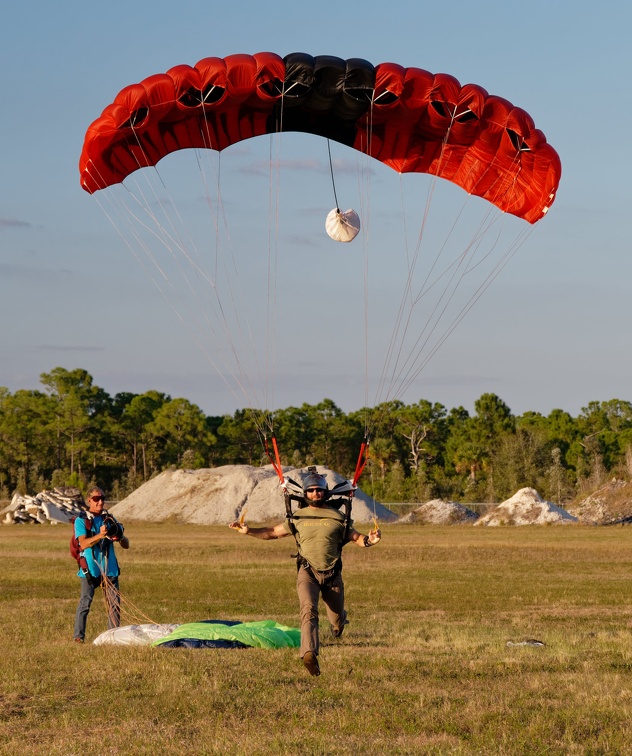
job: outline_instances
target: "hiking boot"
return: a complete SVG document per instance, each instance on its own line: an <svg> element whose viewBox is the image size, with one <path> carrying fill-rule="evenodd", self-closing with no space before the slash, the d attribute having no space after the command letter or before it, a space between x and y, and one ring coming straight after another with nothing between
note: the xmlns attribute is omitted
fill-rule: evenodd
<svg viewBox="0 0 632 756"><path fill-rule="evenodd" d="M75 643L83 644L84 643L84 639L83 638L75 637L74 640Z"/></svg>
<svg viewBox="0 0 632 756"><path fill-rule="evenodd" d="M311 676L316 676L320 675L320 669L317 655L309 650L303 657L303 661L304 665L309 672Z"/></svg>
<svg viewBox="0 0 632 756"><path fill-rule="evenodd" d="M343 633L345 625L349 623L345 616L345 618L341 627L337 628L330 624L330 630L331 636L335 639L341 637Z"/></svg>

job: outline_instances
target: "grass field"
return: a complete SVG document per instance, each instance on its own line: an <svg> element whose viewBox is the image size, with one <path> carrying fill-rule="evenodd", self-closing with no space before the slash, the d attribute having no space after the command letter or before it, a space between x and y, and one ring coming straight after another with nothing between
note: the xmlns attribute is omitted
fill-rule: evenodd
<svg viewBox="0 0 632 756"><path fill-rule="evenodd" d="M339 642L324 636L320 678L310 678L293 650L192 650L82 646L72 643L72 629L79 588L68 552L69 527L4 526L0 528L0 754L632 754L632 529L570 526L503 528L384 526L382 544L368 551L347 547L344 571L351 624ZM269 543L245 538L225 528L127 524L132 547L122 555L122 595L155 622L184 622L202 619L271 620L298 626L291 538ZM98 593L88 623L89 641L106 627L105 612ZM545 647L506 644L532 638L544 641Z"/></svg>

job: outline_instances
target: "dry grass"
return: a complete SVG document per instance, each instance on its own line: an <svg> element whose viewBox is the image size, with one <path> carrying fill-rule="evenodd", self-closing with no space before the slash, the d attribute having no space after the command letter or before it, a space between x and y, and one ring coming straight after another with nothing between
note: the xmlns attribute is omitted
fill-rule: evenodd
<svg viewBox="0 0 632 756"><path fill-rule="evenodd" d="M2 671L0 682L0 754L383 754L630 754L632 699L631 581L632 529L565 527L484 528L407 526L386 528L382 545L368 551L346 549L345 572L351 623L342 641L325 640L321 658L323 675L310 679L294 651L227 650L205 651L78 646L70 642L78 589L67 547L68 528L16 526L0 528L0 576ZM181 622L209 618L249 620L268 618L296 626L297 613L290 539L266 543L240 537L225 528L166 525L127 525L133 548L123 555L122 593L156 622ZM105 628L105 612L95 604L87 627L92 638ZM505 645L529 638L544 640L545 647Z"/></svg>

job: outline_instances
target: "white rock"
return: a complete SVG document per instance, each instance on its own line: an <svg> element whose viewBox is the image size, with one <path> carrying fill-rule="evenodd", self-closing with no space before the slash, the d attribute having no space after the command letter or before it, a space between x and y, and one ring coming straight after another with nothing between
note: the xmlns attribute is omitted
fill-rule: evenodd
<svg viewBox="0 0 632 756"><path fill-rule="evenodd" d="M454 502L435 499L423 504L398 521L399 523L412 522L421 522L429 524L444 525L448 525L474 522L478 518L477 514L463 505Z"/></svg>
<svg viewBox="0 0 632 756"><path fill-rule="evenodd" d="M536 490L532 488L524 488L480 518L475 524L484 526L517 525L563 524L577 522L577 518L572 516L565 510L550 502L543 500Z"/></svg>
<svg viewBox="0 0 632 756"><path fill-rule="evenodd" d="M238 518L245 509L247 523L281 521L285 516L284 498L279 479L271 466L259 467L244 465L229 465L210 469L166 471L146 483L109 510L120 520L135 520L161 522L173 516L183 523L200 524L228 524ZM397 516L358 489L353 500L352 517L355 522L371 522L375 512L380 521L394 520ZM324 467L317 467L318 471L326 476L330 488L338 482L344 481L343 477ZM284 468L284 474L300 483L307 469Z"/></svg>

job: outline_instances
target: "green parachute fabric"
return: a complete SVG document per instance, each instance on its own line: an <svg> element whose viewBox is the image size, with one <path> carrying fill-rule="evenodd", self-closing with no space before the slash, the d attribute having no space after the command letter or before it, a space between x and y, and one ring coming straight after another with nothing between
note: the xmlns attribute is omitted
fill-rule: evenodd
<svg viewBox="0 0 632 756"><path fill-rule="evenodd" d="M188 623L180 625L170 634L155 641L152 645L156 647L215 648L245 648L249 647L266 649L293 648L300 646L300 630L282 625L271 620L241 623L203 622Z"/></svg>

